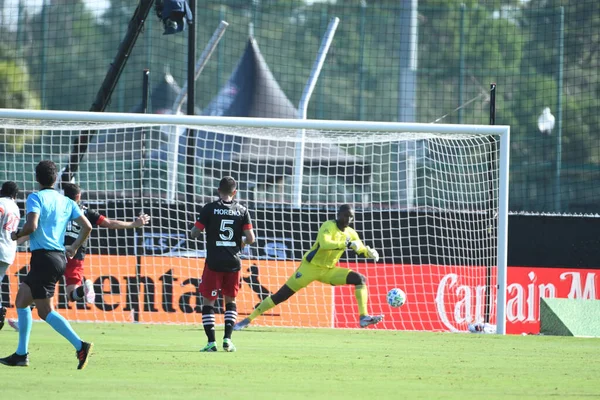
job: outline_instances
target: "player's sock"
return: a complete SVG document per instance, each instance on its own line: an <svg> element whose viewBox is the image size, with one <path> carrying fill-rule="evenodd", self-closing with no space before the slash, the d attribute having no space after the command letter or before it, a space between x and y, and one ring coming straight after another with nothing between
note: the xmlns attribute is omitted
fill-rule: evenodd
<svg viewBox="0 0 600 400"><path fill-rule="evenodd" d="M64 337L75 347L76 351L80 350L82 346L82 341L72 328L68 321L53 309L46 318L46 322L55 330ZM20 321L20 315L19 318Z"/></svg>
<svg viewBox="0 0 600 400"><path fill-rule="evenodd" d="M356 285L355 288L355 296L357 301L359 313L359 316L367 315L368 294L368 290L366 285Z"/></svg>
<svg viewBox="0 0 600 400"><path fill-rule="evenodd" d="M28 352L28 345L31 331L32 323L32 316L31 309L29 306L24 308L17 308L18 321L19 331L19 339L16 354L21 355L26 355Z"/></svg>
<svg viewBox="0 0 600 400"><path fill-rule="evenodd" d="M226 303L226 309L224 317L224 339L230 339L232 334L233 328L236 322L237 318L237 307L236 303Z"/></svg>
<svg viewBox="0 0 600 400"><path fill-rule="evenodd" d="M0 304L0 330L2 329L5 323L6 309L2 307L2 304Z"/></svg>
<svg viewBox="0 0 600 400"><path fill-rule="evenodd" d="M271 297L272 296L269 296L258 305L248 317L249 321L253 320L267 311L271 309L276 306Z"/></svg>
<svg viewBox="0 0 600 400"><path fill-rule="evenodd" d="M85 291L83 286L78 286L77 288L70 293L70 300L75 301L77 301L83 298L85 294Z"/></svg>
<svg viewBox="0 0 600 400"><path fill-rule="evenodd" d="M215 320L214 307L206 305L202 309L202 316L203 326L209 343L215 342Z"/></svg>

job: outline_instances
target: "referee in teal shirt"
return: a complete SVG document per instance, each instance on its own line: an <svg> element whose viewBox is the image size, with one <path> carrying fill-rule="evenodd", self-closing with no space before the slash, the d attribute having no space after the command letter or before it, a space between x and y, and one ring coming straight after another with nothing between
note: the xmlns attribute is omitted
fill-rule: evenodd
<svg viewBox="0 0 600 400"><path fill-rule="evenodd" d="M78 369L83 369L87 364L93 345L80 339L66 319L53 309L53 300L56 284L63 276L66 266L66 257L71 258L93 230L91 224L74 201L53 190L57 177L57 168L53 161L43 160L36 167L36 179L40 186L40 192L29 194L26 204L26 221L22 229L11 234L13 240L29 235L31 252L30 271L19 288L16 299L19 330L19 340L16 352L8 357L0 358L0 363L9 366L29 366L28 347L32 322L31 304L35 303L39 317L44 320L75 347L78 364ZM68 222L75 220L81 227L79 235L75 242L69 246L64 247L64 236Z"/></svg>

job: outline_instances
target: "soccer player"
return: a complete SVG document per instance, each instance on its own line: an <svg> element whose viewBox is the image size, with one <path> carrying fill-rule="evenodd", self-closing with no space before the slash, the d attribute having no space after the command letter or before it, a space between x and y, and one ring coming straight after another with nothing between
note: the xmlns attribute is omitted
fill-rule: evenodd
<svg viewBox="0 0 600 400"><path fill-rule="evenodd" d="M213 352L217 351L215 336L215 322L214 307L219 291L223 294L225 304L223 350L227 352L232 352L237 350L231 340L232 331L237 319L237 311L236 298L240 285L241 272L240 253L244 246L253 244L255 237L248 209L233 199L237 192L237 183L230 175L221 179L218 190L219 194L219 199L204 206L190 233L192 238L198 238L202 231L206 230L206 259L199 290L203 297L202 317L203 325L208 341L207 345L199 351L206 352Z"/></svg>
<svg viewBox="0 0 600 400"><path fill-rule="evenodd" d="M15 201L18 193L19 189L16 183L11 181L7 181L2 184L0 192L0 282L2 282L8 268L14 261L16 253L16 242L12 240L11 235L13 232L17 231L20 220L20 211ZM0 300L0 331L3 327L5 322L6 311Z"/></svg>
<svg viewBox="0 0 600 400"><path fill-rule="evenodd" d="M82 243L74 257L68 260L65 272L66 286L67 297L71 301L76 301L84 298L89 303L95 302L95 294L92 281L87 279L83 282L83 266L86 253L86 249L87 241ZM150 218L147 214L142 214L134 221L127 222L116 220L111 220L94 210L81 205L81 190L78 185L70 183L62 183L64 195L77 203L84 214L91 224L110 229L134 229L145 225L149 222ZM75 242L80 232L81 228L76 221L72 221L67 224L65 239L65 245L70 245Z"/></svg>
<svg viewBox="0 0 600 400"><path fill-rule="evenodd" d="M75 347L79 370L86 366L93 347L92 343L82 341L72 328L68 321L53 309L53 300L56 284L63 275L66 267L66 257L72 258L91 232L92 226L75 202L59 193L53 189L57 176L57 168L53 161L43 160L36 165L36 179L40 186L40 191L28 195L26 203L26 221L22 229L12 233L11 238L15 241L24 236L29 235L30 241L31 256L29 272L20 286L15 301L17 309L19 329L19 340L16 352L6 358L0 358L0 363L9 366L29 366L28 347L32 323L31 302L35 303L39 317L44 320ZM65 247L63 243L68 222L75 220L82 228L74 243Z"/></svg>
<svg viewBox="0 0 600 400"><path fill-rule="evenodd" d="M372 316L367 313L368 299L368 293L365 279L363 275L346 268L336 266L342 254L348 248L377 262L380 256L376 250L364 245L356 231L349 226L353 222L355 213L352 206L345 204L339 208L336 220L330 220L322 224L319 230L316 242L304 256L300 266L281 288L274 294L262 301L249 316L235 325L234 330L238 331L245 328L256 318L277 305L287 300L300 290L304 288L314 281L332 285L341 285L346 284L355 285L355 296L358 302L359 316L359 324L362 328L379 323L384 316Z"/></svg>

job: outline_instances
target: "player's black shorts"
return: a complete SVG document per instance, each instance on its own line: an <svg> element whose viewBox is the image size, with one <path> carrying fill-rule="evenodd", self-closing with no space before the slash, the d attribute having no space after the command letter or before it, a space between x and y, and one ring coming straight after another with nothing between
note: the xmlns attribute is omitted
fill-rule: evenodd
<svg viewBox="0 0 600 400"><path fill-rule="evenodd" d="M54 294L57 282L61 279L64 274L66 266L66 259L64 251L37 250L33 250L30 263L30 269L24 281L30 288L34 299L41 299L52 298Z"/></svg>

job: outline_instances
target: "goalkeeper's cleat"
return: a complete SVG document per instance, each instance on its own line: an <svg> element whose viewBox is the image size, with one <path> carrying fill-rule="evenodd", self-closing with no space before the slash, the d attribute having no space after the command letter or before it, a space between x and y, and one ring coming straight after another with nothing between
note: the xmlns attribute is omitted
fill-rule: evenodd
<svg viewBox="0 0 600 400"><path fill-rule="evenodd" d="M226 352L234 352L236 351L236 347L235 346L232 342L231 339L224 339L223 342L223 350Z"/></svg>
<svg viewBox="0 0 600 400"><path fill-rule="evenodd" d="M9 326L13 328L16 332L19 332L18 320L14 319L8 319L7 321Z"/></svg>
<svg viewBox="0 0 600 400"><path fill-rule="evenodd" d="M241 321L235 324L233 328L234 331L239 331L249 326L250 322L249 318L246 318Z"/></svg>
<svg viewBox="0 0 600 400"><path fill-rule="evenodd" d="M77 369L81 370L85 368L86 367L93 348L93 343L83 342L82 340L82 345L80 350L76 352L76 355L79 361Z"/></svg>
<svg viewBox="0 0 600 400"><path fill-rule="evenodd" d="M95 300L95 293L93 284L91 280L87 279L86 279L83 284L84 288L84 296L87 303L94 304Z"/></svg>
<svg viewBox="0 0 600 400"><path fill-rule="evenodd" d="M6 365L9 366L16 366L25 367L29 366L29 361L28 354L23 355L19 355L15 353L13 353L13 354L9 356L4 358L0 358L0 364Z"/></svg>
<svg viewBox="0 0 600 400"><path fill-rule="evenodd" d="M7 308L4 307L0 308L0 331L3 327L5 322L6 313L6 309Z"/></svg>
<svg viewBox="0 0 600 400"><path fill-rule="evenodd" d="M382 321L383 319L383 315L376 316L364 315L360 317L360 327L363 328L368 327L366 326L374 325Z"/></svg>
<svg viewBox="0 0 600 400"><path fill-rule="evenodd" d="M218 350L215 342L209 342L205 347L200 350L200 352L217 352L217 350Z"/></svg>

